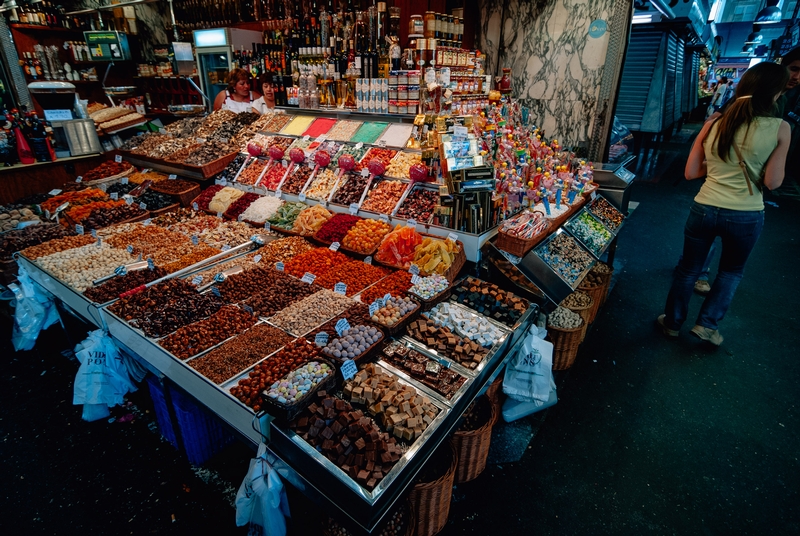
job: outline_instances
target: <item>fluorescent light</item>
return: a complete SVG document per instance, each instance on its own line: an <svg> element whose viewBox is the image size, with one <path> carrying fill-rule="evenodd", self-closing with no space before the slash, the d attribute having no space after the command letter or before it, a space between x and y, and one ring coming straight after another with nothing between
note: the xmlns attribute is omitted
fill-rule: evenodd
<svg viewBox="0 0 800 536"><path fill-rule="evenodd" d="M751 32L753 33L749 34L744 43L747 44L755 44L759 43L763 40L763 36L759 33L755 32Z"/></svg>
<svg viewBox="0 0 800 536"><path fill-rule="evenodd" d="M782 18L782 12L780 7L777 7L780 2L777 0L765 0L765 7L760 11L758 13L754 22L758 24L773 24L781 22Z"/></svg>
<svg viewBox="0 0 800 536"><path fill-rule="evenodd" d="M749 63L748 68L752 67L757 64L765 60L762 58L752 58Z"/></svg>
<svg viewBox="0 0 800 536"><path fill-rule="evenodd" d="M708 19L708 22L715 21L720 10L724 4L724 0L715 0L711 8Z"/></svg>
<svg viewBox="0 0 800 536"><path fill-rule="evenodd" d="M643 15L634 15L632 19L632 24L642 24L651 23L653 18L652 14L647 14Z"/></svg>

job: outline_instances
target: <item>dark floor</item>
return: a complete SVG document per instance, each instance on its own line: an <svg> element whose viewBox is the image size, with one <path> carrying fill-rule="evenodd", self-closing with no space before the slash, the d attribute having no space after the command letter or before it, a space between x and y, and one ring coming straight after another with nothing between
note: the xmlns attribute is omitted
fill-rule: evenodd
<svg viewBox="0 0 800 536"><path fill-rule="evenodd" d="M794 272L800 257L800 203L791 196L770 197L766 227L721 330L726 339L720 349L708 350L684 329L678 341L665 339L652 325L663 304L682 241L682 229L691 199L701 185L679 180L692 132L691 125L664 146L632 193L638 204L619 240L615 288L581 348L574 368L559 377L559 403L548 411L515 424L511 435L533 437L520 461L490 465L476 481L455 487L449 522L442 534L800 534L800 477L798 325L800 280ZM0 530L4 534L245 534L234 526L233 496L247 468L251 450L237 443L202 468L194 468L153 430L146 391L132 394L133 408L114 408L115 422L83 423L80 408L72 406L72 382L78 365L59 352L70 345L58 326L46 332L36 350L15 355L4 341L5 366L0 381L0 457L3 469L0 510ZM317 533L318 519L300 495L290 493L296 534ZM703 299L697 295L692 314Z"/></svg>

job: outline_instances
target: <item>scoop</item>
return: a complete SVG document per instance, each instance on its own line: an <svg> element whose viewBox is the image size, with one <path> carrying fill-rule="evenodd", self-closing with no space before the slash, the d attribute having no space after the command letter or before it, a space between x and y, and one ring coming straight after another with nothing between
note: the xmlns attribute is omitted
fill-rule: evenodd
<svg viewBox="0 0 800 536"><path fill-rule="evenodd" d="M197 288L198 292L202 292L206 290L215 284L223 282L229 277L236 274L243 272L244 268L241 266L235 266L233 267L218 273L213 277L212 281L205 285Z"/></svg>
<svg viewBox="0 0 800 536"><path fill-rule="evenodd" d="M130 272L142 270L148 267L148 262L145 260L131 263L117 267L112 274L97 279L92 282L95 286L100 284L103 282L118 276L123 276Z"/></svg>

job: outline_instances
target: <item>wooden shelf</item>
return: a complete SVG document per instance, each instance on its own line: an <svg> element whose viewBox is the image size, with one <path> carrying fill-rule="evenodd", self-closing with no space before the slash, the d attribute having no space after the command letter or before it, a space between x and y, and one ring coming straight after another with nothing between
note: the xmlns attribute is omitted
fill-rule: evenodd
<svg viewBox="0 0 800 536"><path fill-rule="evenodd" d="M84 30L70 29L59 27L51 27L47 26L35 25L16 23L9 24L10 28L19 30L42 31L60 32L77 33L83 33Z"/></svg>

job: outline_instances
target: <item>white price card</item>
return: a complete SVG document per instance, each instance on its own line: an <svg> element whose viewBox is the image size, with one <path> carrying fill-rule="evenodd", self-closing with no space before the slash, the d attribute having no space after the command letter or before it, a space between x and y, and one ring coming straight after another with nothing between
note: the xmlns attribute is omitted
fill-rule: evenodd
<svg viewBox="0 0 800 536"><path fill-rule="evenodd" d="M274 193L274 197L280 199L282 195L282 191L279 189L277 189Z"/></svg>
<svg viewBox="0 0 800 536"><path fill-rule="evenodd" d="M406 226L409 227L416 228L416 225L417 223L415 219L411 219L407 220Z"/></svg>
<svg viewBox="0 0 800 536"><path fill-rule="evenodd" d="M412 275L418 275L420 272L420 268L415 264L411 264L409 271Z"/></svg>
<svg viewBox="0 0 800 536"><path fill-rule="evenodd" d="M197 202L193 202L192 205L192 207L195 212L199 211L199 207Z"/></svg>
<svg viewBox="0 0 800 536"><path fill-rule="evenodd" d="M301 202L305 202L307 198L305 193L300 193L298 196L299 201Z"/></svg>
<svg viewBox="0 0 800 536"><path fill-rule="evenodd" d="M223 216L223 212L219 211L217 213L217 218L222 218Z"/></svg>
<svg viewBox="0 0 800 536"><path fill-rule="evenodd" d="M110 194L110 198L113 200L118 200L118 193L114 192Z"/></svg>
<svg viewBox="0 0 800 536"><path fill-rule="evenodd" d="M362 177L368 177L370 173L368 169L363 167L360 173Z"/></svg>
<svg viewBox="0 0 800 536"><path fill-rule="evenodd" d="M347 286L344 282L339 282L334 285L334 292L342 295L346 295Z"/></svg>
<svg viewBox="0 0 800 536"><path fill-rule="evenodd" d="M346 318L342 318L335 323L335 327L337 334L341 337L344 331L346 331L350 329L350 327L349 323Z"/></svg>
<svg viewBox="0 0 800 536"><path fill-rule="evenodd" d="M116 155L114 159L115 162L117 163L121 163L122 161L122 157L120 155Z"/></svg>
<svg viewBox="0 0 800 536"><path fill-rule="evenodd" d="M169 175L168 176L168 180L175 180L177 179L177 175L175 174L171 174Z"/></svg>
<svg viewBox="0 0 800 536"><path fill-rule="evenodd" d="M211 288L213 294L217 297L221 297L220 289L215 286Z"/></svg>
<svg viewBox="0 0 800 536"><path fill-rule="evenodd" d="M359 204L357 203L352 203L351 205L350 203L349 210L350 214L355 215L358 213L359 209Z"/></svg>
<svg viewBox="0 0 800 536"><path fill-rule="evenodd" d="M77 183L81 183L83 179L82 176L77 176L75 182Z"/></svg>
<svg viewBox="0 0 800 536"><path fill-rule="evenodd" d="M381 305L380 303L380 299L378 299L369 305L369 313L370 317L374 316L376 312L380 309Z"/></svg>
<svg viewBox="0 0 800 536"><path fill-rule="evenodd" d="M363 262L366 264L371 265L373 260L371 256L368 256L364 258Z"/></svg>
<svg viewBox="0 0 800 536"><path fill-rule="evenodd" d="M355 145L355 149L357 150L360 150L363 146L363 142L359 142Z"/></svg>
<svg viewBox="0 0 800 536"><path fill-rule="evenodd" d="M203 277L199 275L196 276L191 279L191 283L192 285L197 286L201 284L203 280Z"/></svg>
<svg viewBox="0 0 800 536"><path fill-rule="evenodd" d="M271 226L270 222L266 221L264 224L264 228L267 232L271 231Z"/></svg>
<svg viewBox="0 0 800 536"><path fill-rule="evenodd" d="M227 180L225 179L216 179L215 182L216 185L226 186L227 184Z"/></svg>
<svg viewBox="0 0 800 536"><path fill-rule="evenodd" d="M142 210L146 210L147 208L147 207L146 203L142 202L139 203L139 208Z"/></svg>
<svg viewBox="0 0 800 536"><path fill-rule="evenodd" d="M96 229L92 229L91 231L91 235L93 238L97 238L97 233Z"/></svg>
<svg viewBox="0 0 800 536"><path fill-rule="evenodd" d="M411 282L414 285L421 283L422 279L420 276L415 274L416 275L412 275Z"/></svg>
<svg viewBox="0 0 800 536"><path fill-rule="evenodd" d="M281 161L282 165L282 167L287 168L288 168L289 164L287 160L285 160L285 159Z"/></svg>
<svg viewBox="0 0 800 536"><path fill-rule="evenodd" d="M338 250L340 247L340 243L338 242L333 242L329 247L330 250L333 251L338 251Z"/></svg>
<svg viewBox="0 0 800 536"><path fill-rule="evenodd" d="M130 254L132 254L134 250L134 247L132 245L128 245L126 248L126 251Z"/></svg>
<svg viewBox="0 0 800 536"><path fill-rule="evenodd" d="M278 271L284 271L284 263L280 261L278 262L277 262L275 266Z"/></svg>
<svg viewBox="0 0 800 536"><path fill-rule="evenodd" d="M454 233L449 233L447 237L447 239L451 241L452 242L457 242L458 238L458 235Z"/></svg>
<svg viewBox="0 0 800 536"><path fill-rule="evenodd" d="M387 223L389 222L389 218L387 214L380 214L379 216L379 220L384 222Z"/></svg>
<svg viewBox="0 0 800 536"><path fill-rule="evenodd" d="M199 239L197 235L193 235L191 238L193 245L197 246L199 243Z"/></svg>
<svg viewBox="0 0 800 536"><path fill-rule="evenodd" d="M120 183L124 185L128 184L129 180L128 177L124 177L120 179Z"/></svg>
<svg viewBox="0 0 800 536"><path fill-rule="evenodd" d="M228 244L224 244L221 248L222 251L227 251L231 249L231 246Z"/></svg>
<svg viewBox="0 0 800 536"><path fill-rule="evenodd" d="M76 225L75 226L75 230L78 235L83 235L84 233L84 228L82 225L78 224Z"/></svg>
<svg viewBox="0 0 800 536"><path fill-rule="evenodd" d="M152 271L153 270L155 269L155 265L153 260L152 258L148 258L147 261L148 269Z"/></svg>
<svg viewBox="0 0 800 536"><path fill-rule="evenodd" d="M311 284L313 283L316 277L315 275L309 272L307 272L302 276L301 280L306 283Z"/></svg>
<svg viewBox="0 0 800 536"><path fill-rule="evenodd" d="M315 339L315 344L319 347L324 347L327 345L328 341L328 334L325 332L320 332L316 334Z"/></svg>
<svg viewBox="0 0 800 536"><path fill-rule="evenodd" d="M262 255L258 254L253 257L253 261L255 264L259 263L262 258Z"/></svg>
<svg viewBox="0 0 800 536"><path fill-rule="evenodd" d="M345 381L352 379L356 375L357 371L357 367L354 361L349 359L343 361L341 368L342 375Z"/></svg>
<svg viewBox="0 0 800 536"><path fill-rule="evenodd" d="M55 196L61 193L63 191L59 189L54 189L52 190L51 191L47 193L52 196Z"/></svg>
<svg viewBox="0 0 800 536"><path fill-rule="evenodd" d="M241 214L237 217L237 221L239 222L242 222L244 219L242 214Z"/></svg>
<svg viewBox="0 0 800 536"><path fill-rule="evenodd" d="M306 142L310 140L310 136L308 135L304 135L306 136L302 136L304 137L302 138L304 142Z"/></svg>
<svg viewBox="0 0 800 536"><path fill-rule="evenodd" d="M382 299L384 303L385 304L389 302L391 298L391 294L390 293L386 293L383 297Z"/></svg>
<svg viewBox="0 0 800 536"><path fill-rule="evenodd" d="M150 218L147 219L143 221L143 226L148 226L152 223L152 219Z"/></svg>

